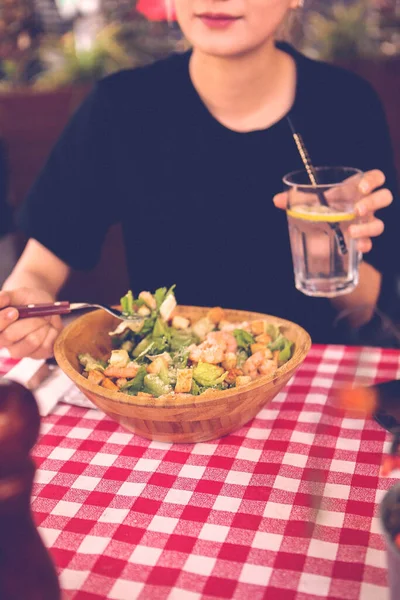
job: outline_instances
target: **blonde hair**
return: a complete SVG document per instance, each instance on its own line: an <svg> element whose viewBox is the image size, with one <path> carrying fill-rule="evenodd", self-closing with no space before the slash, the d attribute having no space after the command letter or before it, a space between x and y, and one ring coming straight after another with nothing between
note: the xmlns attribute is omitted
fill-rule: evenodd
<svg viewBox="0 0 400 600"><path fill-rule="evenodd" d="M304 13L303 11L304 3L297 8L290 10L288 14L276 33L276 38L279 40L288 42L297 45L303 37L303 21Z"/></svg>

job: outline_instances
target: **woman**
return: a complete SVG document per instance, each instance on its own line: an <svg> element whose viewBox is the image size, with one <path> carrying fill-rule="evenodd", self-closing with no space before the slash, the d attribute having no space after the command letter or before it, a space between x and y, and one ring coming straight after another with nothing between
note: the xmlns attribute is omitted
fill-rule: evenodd
<svg viewBox="0 0 400 600"><path fill-rule="evenodd" d="M295 290L285 212L286 196L281 194L283 174L303 167L285 118L290 110L316 165L349 165L366 171L361 186L364 197L357 209L367 222L353 227L352 234L363 253L372 249L371 239L382 234L384 224L373 216L376 210L391 205L396 183L388 132L383 112L376 95L364 81L345 71L304 58L288 45L273 42L278 29L292 11L298 10L298 0L175 0L179 24L194 50L144 68L120 73L101 81L68 125L26 202L18 221L30 239L23 254L0 295L0 346L6 346L13 356L48 357L61 326L60 318L17 320L18 313L11 305L53 301L72 268L89 270L96 264L106 231L112 222L122 221L132 286L135 291L176 283L180 303L223 306L267 312L289 318L305 326L317 342L332 340L332 324L337 310L363 305L374 306L378 301L388 256L389 241L396 242L398 209L395 203L386 210L387 233L376 241L368 259L362 263L359 287L351 294L331 301L306 297ZM370 321L372 308L357 312L358 324Z"/></svg>

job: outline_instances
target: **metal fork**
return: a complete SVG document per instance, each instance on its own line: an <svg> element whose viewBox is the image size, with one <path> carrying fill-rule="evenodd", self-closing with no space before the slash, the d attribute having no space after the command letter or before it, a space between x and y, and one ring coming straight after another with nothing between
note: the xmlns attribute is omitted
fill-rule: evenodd
<svg viewBox="0 0 400 600"><path fill-rule="evenodd" d="M107 305L90 303L71 303L67 301L58 301L53 303L32 304L16 306L15 307L18 311L20 319L35 317L41 317L57 315L65 315L77 310L81 310L87 308L98 308L104 310L110 314L123 321L132 321L136 322L144 320L144 317L139 315L129 315Z"/></svg>

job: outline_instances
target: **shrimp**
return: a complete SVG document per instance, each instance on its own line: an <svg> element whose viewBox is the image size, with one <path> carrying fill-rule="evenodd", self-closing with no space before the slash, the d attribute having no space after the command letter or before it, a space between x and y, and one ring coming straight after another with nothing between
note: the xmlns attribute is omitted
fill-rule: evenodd
<svg viewBox="0 0 400 600"><path fill-rule="evenodd" d="M256 379L258 375L266 375L274 373L276 370L276 366L275 361L268 357L269 355L265 352L260 350L252 355L251 357L246 360L243 366L243 372L247 375L251 377L252 379Z"/></svg>
<svg viewBox="0 0 400 600"><path fill-rule="evenodd" d="M104 375L107 377L124 378L131 379L129 378L134 378L137 374L139 370L139 365L135 365L131 364L131 366L121 367L117 367L111 366L107 367L104 371Z"/></svg>
<svg viewBox="0 0 400 600"><path fill-rule="evenodd" d="M259 368L259 371L261 375L266 375L273 374L276 370L276 366L275 361L267 358Z"/></svg>
<svg viewBox="0 0 400 600"><path fill-rule="evenodd" d="M236 353L227 352L225 355L224 360L222 363L223 368L228 371L235 368L237 365L237 357Z"/></svg>
<svg viewBox="0 0 400 600"><path fill-rule="evenodd" d="M224 362L227 358L230 359L233 367L237 363L233 364L232 357L236 358L235 354L237 347L237 343L235 337L230 333L223 331L214 331L207 334L206 338L199 346L191 346L189 357L193 362L200 362L200 361L212 364L218 364Z"/></svg>
<svg viewBox="0 0 400 600"><path fill-rule="evenodd" d="M200 345L196 346L192 346L190 349L189 357L192 362L203 362L211 364L218 364L222 362L224 358L225 347L221 345L207 341L203 341Z"/></svg>
<svg viewBox="0 0 400 600"><path fill-rule="evenodd" d="M225 331L213 331L206 336L206 341L220 345L225 347L225 352L235 353L237 349L237 343L235 338L233 334L229 332Z"/></svg>

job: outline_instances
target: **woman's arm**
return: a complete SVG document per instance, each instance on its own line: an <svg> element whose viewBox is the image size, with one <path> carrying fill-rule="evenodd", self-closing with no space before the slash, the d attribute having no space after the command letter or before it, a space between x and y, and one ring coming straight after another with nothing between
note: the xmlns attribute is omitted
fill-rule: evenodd
<svg viewBox="0 0 400 600"><path fill-rule="evenodd" d="M358 239L358 248L365 255L360 267L359 285L353 293L334 298L331 303L338 312L345 311L349 313L348 319L351 326L357 329L371 320L376 306L387 306L387 294L392 295L395 286L389 284L400 272L400 250L399 241L400 207L396 172L390 135L384 111L378 96L367 82L357 79L357 86L350 98L348 110L354 115L353 123L354 129L348 132L349 144L351 143L355 166L363 170L365 174L360 185L360 191L364 197L356 204L356 210L364 223L350 227L350 233L354 239ZM285 192L274 197L275 206L286 209L287 197ZM383 209L382 217L383 221L375 217L375 213Z"/></svg>
<svg viewBox="0 0 400 600"><path fill-rule="evenodd" d="M389 129L382 104L377 94L366 82L363 97L358 104L358 126L359 138L354 142L362 154L361 167L368 172L363 179L368 179L369 188L365 192L365 197L358 205L359 215L369 222L364 225L354 226L352 234L359 242L359 249L364 253L364 261L360 266L360 278L358 287L353 293L332 300L333 305L338 311L349 310L349 322L352 327L357 328L368 323L372 317L376 306L388 306L388 300L385 295L394 293L395 286L390 283L400 272L400 249L399 244L400 204L397 175ZM384 223L375 217L375 213L384 207L381 217Z"/></svg>
<svg viewBox="0 0 400 600"><path fill-rule="evenodd" d="M332 299L332 304L338 312L345 311L349 312L348 320L351 327L357 329L370 321L373 316L375 308L377 304L380 292L382 276L380 272L372 266L366 262L361 262L359 272L359 283L356 289L351 293Z"/></svg>
<svg viewBox="0 0 400 600"><path fill-rule="evenodd" d="M56 298L57 294L67 279L70 271L69 267L48 249L34 239L30 239L27 244L21 256L13 270L3 285L3 291L9 291L21 288L34 288L48 292L52 297Z"/></svg>

